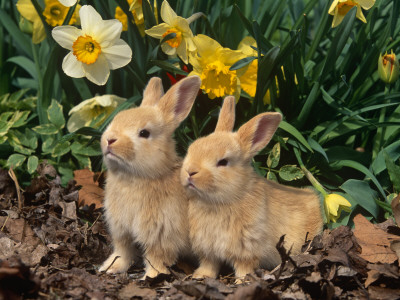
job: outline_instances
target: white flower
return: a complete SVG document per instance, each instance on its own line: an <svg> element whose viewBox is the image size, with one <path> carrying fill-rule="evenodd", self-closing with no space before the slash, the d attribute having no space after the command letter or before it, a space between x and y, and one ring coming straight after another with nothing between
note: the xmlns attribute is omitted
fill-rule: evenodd
<svg viewBox="0 0 400 300"><path fill-rule="evenodd" d="M101 125L105 120L115 109L117 107L127 99L112 95L104 95L102 96L97 96L93 98L85 100L76 106L72 108L69 112L70 117L67 123L67 128L69 132L73 132L83 127L88 126L97 127Z"/></svg>
<svg viewBox="0 0 400 300"><path fill-rule="evenodd" d="M76 0L59 0L59 2L63 5L67 7L72 7L70 6L76 5L74 4L78 1Z"/></svg>
<svg viewBox="0 0 400 300"><path fill-rule="evenodd" d="M122 24L117 20L103 20L93 7L89 5L85 5L79 10L82 30L69 25L55 27L52 31L52 35L56 42L64 48L71 50L63 60L62 67L65 73L69 76L76 78L87 77L89 80L98 85L104 85L107 81L111 70L123 67L131 61L132 55L132 51L126 42L119 38L122 30Z"/></svg>

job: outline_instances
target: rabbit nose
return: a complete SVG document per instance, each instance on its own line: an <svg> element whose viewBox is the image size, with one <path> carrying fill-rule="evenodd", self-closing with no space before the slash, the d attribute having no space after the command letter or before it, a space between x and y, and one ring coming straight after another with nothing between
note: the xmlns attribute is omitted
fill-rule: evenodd
<svg viewBox="0 0 400 300"><path fill-rule="evenodd" d="M110 145L114 143L114 141L115 143L117 139L107 139L108 146L109 145Z"/></svg>

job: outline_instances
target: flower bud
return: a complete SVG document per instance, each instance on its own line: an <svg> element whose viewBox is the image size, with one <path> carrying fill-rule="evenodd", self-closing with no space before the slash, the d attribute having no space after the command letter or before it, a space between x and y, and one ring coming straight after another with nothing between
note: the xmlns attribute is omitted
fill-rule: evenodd
<svg viewBox="0 0 400 300"><path fill-rule="evenodd" d="M21 16L20 20L19 21L19 27L22 32L32 35L33 31L33 23L26 19Z"/></svg>
<svg viewBox="0 0 400 300"><path fill-rule="evenodd" d="M397 59L395 54L391 50L391 54L380 55L378 62L378 72L381 79L382 80L386 83L390 84L394 82L398 79L399 75L399 63Z"/></svg>

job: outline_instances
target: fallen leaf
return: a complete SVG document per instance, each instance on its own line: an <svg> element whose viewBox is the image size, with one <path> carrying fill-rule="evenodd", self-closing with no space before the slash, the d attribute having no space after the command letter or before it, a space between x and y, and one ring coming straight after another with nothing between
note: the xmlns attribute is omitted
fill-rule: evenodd
<svg viewBox="0 0 400 300"><path fill-rule="evenodd" d="M135 282L132 282L122 288L117 296L121 299L130 299L134 298L139 297L142 299L154 299L158 296L155 290L149 288L145 288L141 287Z"/></svg>
<svg viewBox="0 0 400 300"><path fill-rule="evenodd" d="M262 284L258 282L255 282L247 286L241 286L236 290L234 294L231 294L226 297L226 300L240 300L244 299L248 300L265 299L279 299L279 297L271 290L265 285Z"/></svg>
<svg viewBox="0 0 400 300"><path fill-rule="evenodd" d="M94 181L94 173L87 169L80 170L74 170L74 179L77 185L83 187L79 191L79 203L78 201L79 206L89 205L94 204L98 208L102 207L103 205L104 192L97 182Z"/></svg>
<svg viewBox="0 0 400 300"><path fill-rule="evenodd" d="M397 259L397 255L390 248L390 242L394 240L400 240L398 236L386 233L386 232L376 227L360 214L359 214L354 217L355 230L354 228L354 234L358 241L362 249L360 256L366 260L372 263L392 263Z"/></svg>
<svg viewBox="0 0 400 300"><path fill-rule="evenodd" d="M391 205L394 217L396 221L397 225L399 225L400 227L400 194L392 200Z"/></svg>

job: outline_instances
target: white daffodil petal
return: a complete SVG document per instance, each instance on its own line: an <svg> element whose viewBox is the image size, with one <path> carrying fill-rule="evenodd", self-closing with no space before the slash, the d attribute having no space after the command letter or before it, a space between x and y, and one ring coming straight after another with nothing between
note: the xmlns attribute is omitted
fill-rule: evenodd
<svg viewBox="0 0 400 300"><path fill-rule="evenodd" d="M128 44L124 41L121 39L117 41L116 40L115 44L110 47L103 49L103 53L107 60L108 60L109 68L112 70L122 67L126 65L131 61L132 57L132 51Z"/></svg>
<svg viewBox="0 0 400 300"><path fill-rule="evenodd" d="M82 68L82 63L78 61L71 51L70 53L69 53L65 56L63 60L62 67L63 71L69 76L75 78L81 78L85 76L85 74Z"/></svg>
<svg viewBox="0 0 400 300"><path fill-rule="evenodd" d="M68 115L70 115L76 112L81 110L84 107L91 104L93 102L95 102L95 98L90 98L92 99L88 99L81 102L76 106L74 107L69 111Z"/></svg>
<svg viewBox="0 0 400 300"><path fill-rule="evenodd" d="M177 54L182 60L185 64L188 64L188 61L187 48L185 43L181 43L176 49L176 52Z"/></svg>
<svg viewBox="0 0 400 300"><path fill-rule="evenodd" d="M147 30L145 30L145 33L152 37L159 39L162 39L162 37L166 32L168 30L172 27L165 23L161 23L161 24L155 26Z"/></svg>
<svg viewBox="0 0 400 300"><path fill-rule="evenodd" d="M161 48L164 53L168 55L175 55L176 53L176 48L171 47L168 43L163 43L162 45L161 43Z"/></svg>
<svg viewBox="0 0 400 300"><path fill-rule="evenodd" d="M85 5L80 8L79 12L81 23L82 32L85 34L92 36L95 32L97 32L96 28L97 28L99 23L103 21L100 15L92 6L88 5Z"/></svg>
<svg viewBox="0 0 400 300"><path fill-rule="evenodd" d="M84 114L83 114L78 111L78 112L73 113L69 119L68 120L67 124L67 128L69 132L73 132L85 126L87 122L84 117Z"/></svg>
<svg viewBox="0 0 400 300"><path fill-rule="evenodd" d="M94 27L93 37L100 45L103 48L108 47L113 44L116 40L118 40L121 34L122 30L122 23L119 21L115 19L111 20L107 20L103 21L95 28Z"/></svg>
<svg viewBox="0 0 400 300"><path fill-rule="evenodd" d="M164 0L161 6L161 16L164 22L168 23L166 24L171 24L173 21L177 16L177 15L170 6L168 2L165 0Z"/></svg>
<svg viewBox="0 0 400 300"><path fill-rule="evenodd" d="M103 85L107 82L110 72L110 68L107 61L106 57L104 55L100 54L96 62L92 64L88 65L86 64L82 64L83 69L85 73L85 75L89 80L98 85Z"/></svg>
<svg viewBox="0 0 400 300"><path fill-rule="evenodd" d="M73 26L56 26L52 31L52 36L56 42L62 46L64 48L69 49L67 50L72 50L72 46L73 44L81 34L81 30Z"/></svg>
<svg viewBox="0 0 400 300"><path fill-rule="evenodd" d="M77 1L78 0L59 0L59 2L63 5L67 7L70 7L74 5Z"/></svg>

